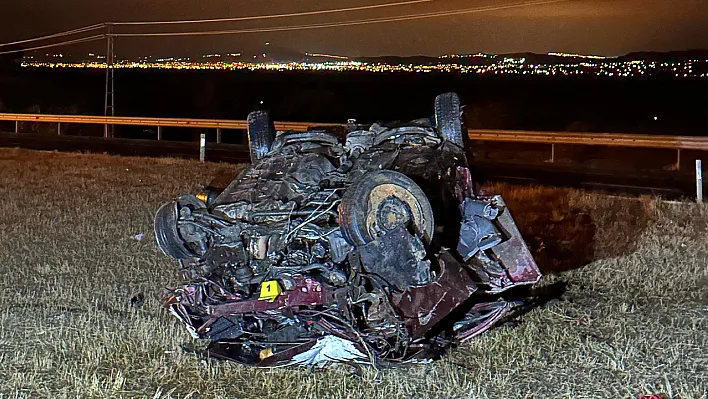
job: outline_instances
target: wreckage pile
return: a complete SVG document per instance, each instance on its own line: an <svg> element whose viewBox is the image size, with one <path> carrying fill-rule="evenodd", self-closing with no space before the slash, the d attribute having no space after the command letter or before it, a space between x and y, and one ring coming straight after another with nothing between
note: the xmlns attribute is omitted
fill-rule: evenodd
<svg viewBox="0 0 708 399"><path fill-rule="evenodd" d="M171 291L164 304L183 323L194 337L210 340L210 354L249 365L268 367L294 364L325 366L335 362L384 364L432 357L451 344L462 342L490 328L518 304L480 294L497 294L515 285L535 283L541 276L501 197L476 198L466 160L459 101L454 92L438 96L434 121L420 120L404 125L351 126L344 141L324 131L274 133L267 114L259 111L249 115L249 134L253 164L222 191L182 196L158 209L154 230L162 251L179 261L185 284Z"/></svg>

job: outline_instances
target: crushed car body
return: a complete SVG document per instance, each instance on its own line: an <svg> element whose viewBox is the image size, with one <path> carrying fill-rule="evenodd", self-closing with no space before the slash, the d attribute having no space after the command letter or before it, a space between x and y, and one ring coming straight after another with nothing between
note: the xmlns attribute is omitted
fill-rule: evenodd
<svg viewBox="0 0 708 399"><path fill-rule="evenodd" d="M267 367L294 365L323 367L337 363L385 365L433 358L448 346L463 342L494 326L520 304L499 294L512 287L535 283L542 277L501 196L476 197L466 157L466 142L459 99L454 92L436 97L434 117L402 124L360 126L351 123L344 139L323 131L275 131L267 113L257 110L248 117L252 165L239 174L223 191L183 195L159 208L155 218L155 234L162 252L179 261L185 284L170 291L163 305L182 322L195 338L210 340L209 354L248 365Z"/></svg>

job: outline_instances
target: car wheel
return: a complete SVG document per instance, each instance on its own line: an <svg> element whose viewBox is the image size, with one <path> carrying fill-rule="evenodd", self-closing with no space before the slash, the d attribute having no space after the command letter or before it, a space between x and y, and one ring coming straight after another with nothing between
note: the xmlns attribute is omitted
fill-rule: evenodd
<svg viewBox="0 0 708 399"><path fill-rule="evenodd" d="M267 112L258 110L252 112L247 116L249 145L251 161L253 163L261 159L269 152L275 137L275 128Z"/></svg>
<svg viewBox="0 0 708 399"><path fill-rule="evenodd" d="M176 201L169 202L160 207L156 213L154 224L154 233L159 247L164 254L178 260L191 259L198 257L185 243L180 234L178 228L178 221L181 208L188 207L191 211L204 209L206 205L194 196L188 195L184 195L179 197Z"/></svg>
<svg viewBox="0 0 708 399"><path fill-rule="evenodd" d="M434 219L430 202L420 187L412 180L402 173L389 170L367 172L351 186L344 195L339 210L340 228L345 239L351 244L357 246L364 245L375 240L377 236L385 233L403 224L411 228L426 245L430 244L434 228Z"/></svg>
<svg viewBox="0 0 708 399"><path fill-rule="evenodd" d="M435 123L438 132L445 141L451 142L463 148L465 145L465 140L462 122L462 114L459 96L455 93L445 93L437 96L435 100Z"/></svg>

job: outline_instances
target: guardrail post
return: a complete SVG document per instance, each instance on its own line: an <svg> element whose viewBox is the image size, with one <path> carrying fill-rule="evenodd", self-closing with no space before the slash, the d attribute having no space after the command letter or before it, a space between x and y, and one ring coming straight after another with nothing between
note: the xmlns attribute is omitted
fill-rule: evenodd
<svg viewBox="0 0 708 399"><path fill-rule="evenodd" d="M19 133L19 121L16 120L15 123L15 133Z"/></svg>
<svg viewBox="0 0 708 399"><path fill-rule="evenodd" d="M157 140L162 140L162 126L157 126Z"/></svg>
<svg viewBox="0 0 708 399"><path fill-rule="evenodd" d="M61 135L61 122L58 122L57 125L57 135Z"/></svg>
<svg viewBox="0 0 708 399"><path fill-rule="evenodd" d="M221 128L217 128L216 131L216 142L217 144L221 144L222 136L222 132Z"/></svg>
<svg viewBox="0 0 708 399"><path fill-rule="evenodd" d="M551 157L550 162L553 163L555 162L555 143L551 143Z"/></svg>
<svg viewBox="0 0 708 399"><path fill-rule="evenodd" d="M702 169L701 160L696 160L696 186L697 202L703 202L703 192L702 173Z"/></svg>
<svg viewBox="0 0 708 399"><path fill-rule="evenodd" d="M109 126L110 125L106 124L104 126L104 138L108 138L109 136Z"/></svg>
<svg viewBox="0 0 708 399"><path fill-rule="evenodd" d="M681 155L681 149L677 149L677 158L676 165L675 167L676 171L680 171Z"/></svg>
<svg viewBox="0 0 708 399"><path fill-rule="evenodd" d="M205 161L205 156L206 138L206 134L202 133L200 136L200 161L203 162Z"/></svg>

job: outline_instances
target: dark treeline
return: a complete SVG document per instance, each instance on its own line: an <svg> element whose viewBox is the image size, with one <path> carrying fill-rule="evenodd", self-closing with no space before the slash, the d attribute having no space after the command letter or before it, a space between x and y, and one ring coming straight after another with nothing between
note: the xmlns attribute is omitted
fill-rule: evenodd
<svg viewBox="0 0 708 399"><path fill-rule="evenodd" d="M294 121L344 122L351 117L363 122L405 120L431 116L434 96L446 91L457 91L466 107L469 127L532 130L580 131L702 135L708 132L708 79L649 78L486 76L451 74L406 74L216 71L116 70L116 115L130 116L179 117L245 119L248 112L258 107L268 109L276 120ZM100 70L54 69L22 69L0 71L0 112L29 112L103 115L105 74Z"/></svg>

